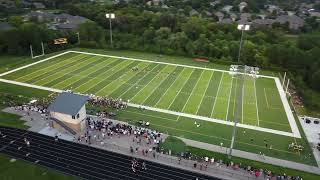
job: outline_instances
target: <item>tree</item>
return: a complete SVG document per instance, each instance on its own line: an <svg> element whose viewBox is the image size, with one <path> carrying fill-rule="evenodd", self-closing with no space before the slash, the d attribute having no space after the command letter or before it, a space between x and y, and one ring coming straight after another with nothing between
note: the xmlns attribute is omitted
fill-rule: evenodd
<svg viewBox="0 0 320 180"><path fill-rule="evenodd" d="M202 20L198 17L190 17L187 22L182 25L182 29L191 40L195 40L198 39L200 34L205 34L205 28L203 20Z"/></svg>
<svg viewBox="0 0 320 180"><path fill-rule="evenodd" d="M316 90L320 91L320 82L319 84L320 76L320 70L315 71L312 75L311 82L311 87L312 87Z"/></svg>
<svg viewBox="0 0 320 180"><path fill-rule="evenodd" d="M171 33L171 30L169 28L165 27L162 27L156 31L156 40L157 44L159 47L159 52L162 53L163 53L163 50L169 47L169 37Z"/></svg>
<svg viewBox="0 0 320 180"><path fill-rule="evenodd" d="M79 25L79 32L81 36L81 43L85 43L90 42L90 44L95 43L96 47L104 47L106 44L105 37L105 33L103 29L95 23L91 21L89 21Z"/></svg>
<svg viewBox="0 0 320 180"><path fill-rule="evenodd" d="M12 25L13 26L18 27L23 24L23 20L21 16L10 16L8 19L8 23Z"/></svg>

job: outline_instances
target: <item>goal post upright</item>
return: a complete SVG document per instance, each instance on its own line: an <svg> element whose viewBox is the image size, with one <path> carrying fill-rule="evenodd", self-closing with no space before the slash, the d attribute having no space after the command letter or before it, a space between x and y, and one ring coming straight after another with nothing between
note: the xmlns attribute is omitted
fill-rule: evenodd
<svg viewBox="0 0 320 180"><path fill-rule="evenodd" d="M30 46L30 53L32 60L34 58L33 53L33 49L31 43Z"/></svg>
<svg viewBox="0 0 320 180"><path fill-rule="evenodd" d="M284 89L284 86L286 78L286 73L285 71L284 77L282 82L282 86Z"/></svg>

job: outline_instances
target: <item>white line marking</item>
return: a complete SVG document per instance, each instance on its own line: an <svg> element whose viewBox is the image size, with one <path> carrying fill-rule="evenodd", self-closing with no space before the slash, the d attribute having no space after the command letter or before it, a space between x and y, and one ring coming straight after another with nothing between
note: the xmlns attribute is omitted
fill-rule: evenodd
<svg viewBox="0 0 320 180"><path fill-rule="evenodd" d="M146 85L143 85L145 86L141 88L131 99L135 99L133 98L135 97L145 88L154 80L155 77L156 78L160 72L164 70L166 67L166 66L163 68L158 72L157 73L154 77L153 75L153 77Z"/></svg>
<svg viewBox="0 0 320 180"><path fill-rule="evenodd" d="M232 91L233 83L233 78L232 78L230 90L228 103L226 116L225 120L229 121L228 120L228 116L230 103Z"/></svg>
<svg viewBox="0 0 320 180"><path fill-rule="evenodd" d="M245 76L244 78L243 76L244 80L243 84L241 88L242 88L242 101L241 99L242 105L242 122L243 124L244 116L244 93L245 87L244 89L245 85L245 79L246 81Z"/></svg>
<svg viewBox="0 0 320 180"><path fill-rule="evenodd" d="M27 65L11 70L4 73L0 74L0 77L14 72L21 70L34 65L44 62L57 57L64 55L70 52L68 51L65 52L60 54L57 54L57 55L41 60Z"/></svg>
<svg viewBox="0 0 320 180"><path fill-rule="evenodd" d="M197 81L191 92L188 97L188 98L185 104L184 105L183 109L182 110L183 113L186 106L187 105L189 100L197 86L199 82L203 75L203 72L205 71L202 71L200 76L199 76Z"/></svg>
<svg viewBox="0 0 320 180"><path fill-rule="evenodd" d="M201 100L199 105L198 106L196 114L198 114L198 112L202 103L202 102L205 97L207 91L212 78L214 73L214 70L211 75L207 84L207 86L205 92L204 92Z"/></svg>
<svg viewBox="0 0 320 180"><path fill-rule="evenodd" d="M71 63L76 61L78 58L82 56L83 55L77 55L72 57L71 57L47 66L43 68L39 69L36 70L32 72L19 77L16 79L14 80L19 81L28 81L34 78L33 74L37 77L47 73L51 71L55 71L63 66L67 63ZM30 76L32 77L29 77Z"/></svg>
<svg viewBox="0 0 320 180"><path fill-rule="evenodd" d="M123 95L127 93L127 92L133 88L135 88L135 86L137 86L140 81L144 78L153 70L155 70L153 69L157 67L157 65L154 67L148 72L143 75L143 77L139 78L133 85L120 95L119 98L122 98ZM149 68L148 67L148 66L144 68L143 69Z"/></svg>
<svg viewBox="0 0 320 180"><path fill-rule="evenodd" d="M75 63L69 66L64 69L63 69L57 73L58 72L53 72L52 74L47 76L44 78L38 80L34 82L33 83L33 84L37 84L38 82L41 82L41 84L39 83L39 85L41 85L48 84L56 80L57 79L69 74L68 71L72 71L69 73L73 73L72 72L82 68L85 66L90 64L91 63L91 59L93 59L96 57L92 57L77 63ZM48 79L52 77L55 78L51 80ZM44 80L49 80L44 82L42 81ZM59 75L56 77L54 76ZM99 59L95 60L96 61ZM61 73L62 74L58 74L60 73Z"/></svg>
<svg viewBox="0 0 320 180"><path fill-rule="evenodd" d="M177 78L178 80L185 69L183 69L179 74L179 76L175 78L175 80L173 82L167 89L159 99L158 102L153 106L157 107L158 104L166 94L168 91L173 85L173 83L174 85L177 80Z"/></svg>
<svg viewBox="0 0 320 180"><path fill-rule="evenodd" d="M298 137L301 138L301 136L298 128L294 117L289 104L287 98L286 100L286 95L284 90L279 79L280 78L275 78L275 80L276 86L279 92L281 100L283 104L285 111L287 115L288 120L292 131L294 135L294 137Z"/></svg>
<svg viewBox="0 0 320 180"><path fill-rule="evenodd" d="M122 61L111 68L107 71L98 75L94 78L92 78L88 81L81 85L73 89L75 90L79 89L83 87L87 88L83 90L85 92L94 87L92 86L87 86L88 82L90 84L96 80L101 80L97 82L95 82L95 85L97 85L103 81L110 77L116 73L130 65L132 63L125 62L127 61ZM104 75L103 76L103 77L100 76Z"/></svg>
<svg viewBox="0 0 320 180"><path fill-rule="evenodd" d="M193 74L194 70L193 69L188 78L183 84L180 89L176 94L176 95L173 99L169 106L168 107L169 110L171 106L177 97L179 93L180 94L181 91L185 85L189 80L190 79L192 74Z"/></svg>
<svg viewBox="0 0 320 180"><path fill-rule="evenodd" d="M144 104L147 99L153 94L155 90L159 88L159 87L164 81L168 79L169 76L170 78L171 73L175 71L175 69L173 69L170 73L169 75L168 75L159 82L158 86L155 87L152 91L144 100L141 104Z"/></svg>
<svg viewBox="0 0 320 180"><path fill-rule="evenodd" d="M254 83L255 98L256 102L257 117L257 121L259 127L260 124L259 113L258 107L257 96L256 83L256 79L253 79Z"/></svg>
<svg viewBox="0 0 320 180"><path fill-rule="evenodd" d="M210 117L212 117L216 104L216 102L218 98L218 94L220 89L221 84L224 74L223 72L219 83L219 84L217 92L215 98L214 104L211 112Z"/></svg>
<svg viewBox="0 0 320 180"><path fill-rule="evenodd" d="M269 107L269 105L266 93L265 88L264 89L264 94L267 106L268 109Z"/></svg>
<svg viewBox="0 0 320 180"><path fill-rule="evenodd" d="M77 82L83 79L83 78L90 77L90 76L98 71L107 67L112 63L116 61L111 59L109 61L109 58L107 63L103 62L107 60L103 60L99 63L93 66L82 72L81 72L75 76L74 73L71 73L72 77L68 78L63 81L59 82L58 84L54 85L54 87L58 87L61 84L67 81L70 81L70 79L76 77L80 77L80 79L75 79L75 81L73 83ZM64 86L60 88L63 89L68 86L72 84L71 82L71 84L63 85Z"/></svg>

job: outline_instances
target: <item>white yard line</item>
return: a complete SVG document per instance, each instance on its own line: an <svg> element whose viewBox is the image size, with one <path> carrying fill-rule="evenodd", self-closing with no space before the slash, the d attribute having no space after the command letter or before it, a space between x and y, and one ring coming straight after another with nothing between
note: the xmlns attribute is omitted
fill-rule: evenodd
<svg viewBox="0 0 320 180"><path fill-rule="evenodd" d="M102 63L106 63L104 62L103 61L86 70L86 71L90 71L90 73L86 75L82 75L80 72L78 75L70 74L74 76L69 78L68 78L61 82L55 85L56 86L63 83L71 78L75 77L77 76L81 78L76 80L75 81L74 83L79 81L83 79L83 78L90 77L90 76L98 71L99 71L104 68L108 67L110 64L114 62L114 60L110 60L110 62L108 62L105 64L104 64L101 66ZM69 86L71 84L67 85L66 85L61 88L63 89ZM95 69L93 70L91 72L91 69ZM99 66L96 68L94 67ZM84 70L83 72L85 72ZM90 79L92 79L91 77ZM72 90L72 87L71 88Z"/></svg>
<svg viewBox="0 0 320 180"><path fill-rule="evenodd" d="M204 92L201 100L199 105L198 106L196 114L198 114L198 112L202 103L203 100L205 96L208 89L210 83L214 73L213 71L212 73L207 84L207 86L205 92Z"/></svg>
<svg viewBox="0 0 320 180"><path fill-rule="evenodd" d="M269 105L266 93L265 88L264 89L264 94L267 106L268 109L269 107Z"/></svg>
<svg viewBox="0 0 320 180"><path fill-rule="evenodd" d="M145 85L130 99L134 99L134 97L135 97L145 88L156 78L161 71L165 69L165 67L158 72L156 73L158 74L154 75L154 77ZM149 73L151 72L150 70ZM155 67L157 67L156 65ZM155 69L154 67L153 69Z"/></svg>
<svg viewBox="0 0 320 180"><path fill-rule="evenodd" d="M229 121L228 120L228 116L230 104L231 96L232 92L233 82L234 78L232 78L230 90L228 103L226 116L225 120Z"/></svg>
<svg viewBox="0 0 320 180"><path fill-rule="evenodd" d="M178 79L179 79L184 70L184 68L180 73L178 77L176 77L176 78L173 82L167 89L159 99L158 102L153 106L157 107L158 104L162 99L168 91L173 85L173 83L174 85L177 80Z"/></svg>
<svg viewBox="0 0 320 180"><path fill-rule="evenodd" d="M180 89L177 93L175 97L174 97L172 101L168 107L169 110L171 106L177 97L179 93L180 94L181 91L185 85L189 80L190 79L192 74L193 74L194 70L193 69L188 78L183 84Z"/></svg>
<svg viewBox="0 0 320 180"><path fill-rule="evenodd" d="M136 81L133 85L120 95L119 98L120 98L131 89L135 87L137 84L138 86L138 83L150 73L153 69L157 67L157 64L156 66L152 68L149 72L143 75L143 77L142 77ZM146 67L142 69L148 68Z"/></svg>
<svg viewBox="0 0 320 180"><path fill-rule="evenodd" d="M140 108L144 108L148 110L159 112L180 116L197 119L211 122L223 124L231 126L235 125L234 124L233 122L205 117L201 116L184 113L177 112L146 106L139 105L137 104L129 103L127 104L131 107ZM255 130L263 132L271 133L281 135L292 137L297 137L297 133L292 133L276 130L265 128L250 125L240 124L240 123L236 126L244 128ZM64 92L63 90L51 88L40 86L14 81L2 79L0 79L0 82L8 83L38 89L59 93ZM298 138L302 138L299 135Z"/></svg>
<svg viewBox="0 0 320 180"><path fill-rule="evenodd" d="M67 75L69 70L71 71L70 73L79 69L83 68L85 66L90 64L92 59L96 59L93 57L90 58L85 60L84 60L79 63L75 63L69 66L64 69L60 70L63 72L61 73L60 71L56 72L54 72L50 75L49 75L44 78L38 80L33 83L34 84L38 84L36 83L41 82L45 79L49 79L47 78L53 77L57 75L59 76L53 79L49 81L44 82L44 84L40 84L38 85L42 85L50 83L53 81L54 81L59 78L65 76L63 75ZM60 72L61 74L57 73Z"/></svg>
<svg viewBox="0 0 320 180"><path fill-rule="evenodd" d="M36 62L20 67L6 72L1 74L0 73L0 77L14 72L27 68L40 63L53 59L60 56L64 55L71 52L67 51L66 52L53 56L50 57Z"/></svg>
<svg viewBox="0 0 320 180"><path fill-rule="evenodd" d="M237 82L238 84L238 79L236 79L236 82L235 89L236 87L235 92L235 96L233 100L234 101L233 106L233 117L235 113L236 100L237 96L237 84L238 86Z"/></svg>
<svg viewBox="0 0 320 180"><path fill-rule="evenodd" d="M255 98L256 102L257 117L257 121L259 127L260 125L259 112L257 98L256 82L256 79L253 79L254 83Z"/></svg>
<svg viewBox="0 0 320 180"><path fill-rule="evenodd" d="M197 86L199 82L203 75L204 70L203 72L202 70L201 74L196 83L188 97L188 98L185 104L184 105L183 109L182 110L183 113L186 106L187 105L189 100Z"/></svg>
<svg viewBox="0 0 320 180"><path fill-rule="evenodd" d="M151 92L144 100L141 104L144 104L147 99L153 94L156 89L158 89L159 86L169 77L170 77L171 73L175 71L175 68L170 74L166 76L167 77L160 81L160 83L158 84L159 85L155 87Z"/></svg>
<svg viewBox="0 0 320 180"><path fill-rule="evenodd" d="M241 99L242 105L242 121L241 121L243 124L244 116L244 88L245 90L244 86L245 88L245 84L243 81L243 86L241 87L242 89L242 101ZM244 80L245 82L245 79Z"/></svg>
<svg viewBox="0 0 320 180"><path fill-rule="evenodd" d="M216 102L218 98L218 94L220 89L221 84L224 74L223 72L219 83L219 84L217 92L215 98L214 104L211 112L210 117L212 117L216 104Z"/></svg>

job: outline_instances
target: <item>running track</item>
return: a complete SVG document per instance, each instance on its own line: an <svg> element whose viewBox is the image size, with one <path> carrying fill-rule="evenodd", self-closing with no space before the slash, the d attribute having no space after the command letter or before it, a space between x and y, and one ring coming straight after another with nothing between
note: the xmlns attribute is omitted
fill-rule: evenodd
<svg viewBox="0 0 320 180"><path fill-rule="evenodd" d="M193 172L164 165L148 161L145 161L146 163L147 170L138 170L135 174L131 169L131 163L132 157L107 151L84 145L59 139L57 143L53 137L19 129L0 126L0 152L15 158L24 160L65 173L66 174L73 175L85 179L95 180L106 179L113 179L117 180L121 179L130 180L142 179L149 180L194 180L197 178L200 180L217 180L219 179ZM24 138L31 142L28 148L24 142ZM141 164L142 160L138 159Z"/></svg>

